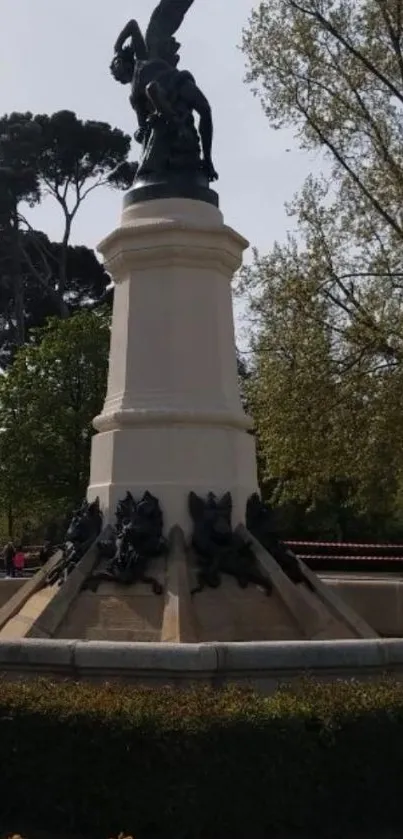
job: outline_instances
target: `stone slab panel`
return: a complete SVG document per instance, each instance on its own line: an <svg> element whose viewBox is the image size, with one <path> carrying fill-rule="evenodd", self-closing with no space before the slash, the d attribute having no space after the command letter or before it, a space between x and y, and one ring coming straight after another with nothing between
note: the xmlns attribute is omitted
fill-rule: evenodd
<svg viewBox="0 0 403 839"><path fill-rule="evenodd" d="M99 561L97 542L108 538L110 534L110 526L107 526L61 587L53 586L54 594L32 625L26 637L35 638L54 638L59 627L67 614L69 609L82 588L86 579L90 576Z"/></svg>
<svg viewBox="0 0 403 839"><path fill-rule="evenodd" d="M199 642L210 642L219 641L226 642L297 639L301 637L298 627L275 590L269 598L263 590L252 584L246 589L241 589L235 580L224 575L219 589L206 589L193 597L193 604L197 635Z"/></svg>
<svg viewBox="0 0 403 839"><path fill-rule="evenodd" d="M97 592L82 591L72 603L57 630L56 637L86 640L134 641L155 642L160 641L163 620L164 596L155 595L151 587L143 583L126 587L110 582L101 582ZM148 571L163 585L165 584L166 562L163 558L151 562Z"/></svg>
<svg viewBox="0 0 403 839"><path fill-rule="evenodd" d="M351 638L355 635L349 626L335 617L317 595L312 592L304 585L295 585L286 575L276 561L249 532L244 526L240 525L238 530L245 540L251 543L260 569L269 576L274 587L288 612L298 627L300 637L308 639L315 639L322 640L336 638Z"/></svg>
<svg viewBox="0 0 403 839"><path fill-rule="evenodd" d="M377 578L367 579L360 577L352 578L348 574L344 578L324 576L322 583L326 588L349 608L359 615L365 624L369 624L374 627L374 631L381 636L398 637L403 636L403 581L395 578L383 579Z"/></svg>
<svg viewBox="0 0 403 839"><path fill-rule="evenodd" d="M323 583L319 576L309 569L303 561L298 560L303 573L313 586L317 595L320 599L334 615L340 621L352 631L355 637L360 638L373 638L377 637L377 632L372 628L372 624L366 621L361 617L360 612L356 612L342 597L339 597L337 592Z"/></svg>

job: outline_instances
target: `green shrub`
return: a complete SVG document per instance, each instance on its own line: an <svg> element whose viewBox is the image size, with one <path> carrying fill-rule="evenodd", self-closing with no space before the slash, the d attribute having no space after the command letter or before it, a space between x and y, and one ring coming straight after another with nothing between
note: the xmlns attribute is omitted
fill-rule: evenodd
<svg viewBox="0 0 403 839"><path fill-rule="evenodd" d="M297 690L283 690L268 698L233 688L221 691L199 688L184 692L41 681L37 683L0 683L1 830L18 831L25 835L37 829L66 834L96 837L117 836L122 830L138 839L263 839L305 831L310 837L351 836L353 831L369 836L401 826L401 791L403 787L403 686L391 682L363 685L339 682L328 685L302 683Z"/></svg>

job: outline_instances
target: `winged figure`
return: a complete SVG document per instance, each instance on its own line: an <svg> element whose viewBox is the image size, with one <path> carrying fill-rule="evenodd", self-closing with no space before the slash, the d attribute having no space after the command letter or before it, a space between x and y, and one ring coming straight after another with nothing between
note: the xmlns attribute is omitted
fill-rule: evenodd
<svg viewBox="0 0 403 839"><path fill-rule="evenodd" d="M170 172L204 172L208 181L216 180L217 176L212 161L213 122L209 102L197 85L190 72L178 70L180 44L174 38L194 0L161 0L152 15L144 37L136 20L129 21L120 34L115 45L115 54L111 66L111 72L118 82L131 85L130 102L137 115L138 127L135 138L142 146L142 156L136 172L137 178L152 175L166 175ZM198 130L195 124L194 113L199 116Z"/></svg>

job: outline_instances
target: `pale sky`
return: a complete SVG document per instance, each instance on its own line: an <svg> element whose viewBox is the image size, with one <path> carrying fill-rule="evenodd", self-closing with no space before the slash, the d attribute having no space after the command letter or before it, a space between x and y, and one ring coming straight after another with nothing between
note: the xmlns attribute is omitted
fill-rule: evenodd
<svg viewBox="0 0 403 839"><path fill-rule="evenodd" d="M214 160L220 176L217 186L225 219L262 251L268 251L274 240L283 238L290 223L284 212L284 202L290 199L314 165L313 160L298 152L289 134L271 131L258 102L243 82L245 63L238 46L254 0L195 0L178 37L183 45L181 67L190 69L212 104L215 124ZM128 103L129 89L116 83L109 72L114 42L124 24L134 16L145 29L157 0L6 0L0 0L2 26L0 33L0 112L23 111L50 113L64 109L74 110L81 118L106 121L132 135L136 128L135 116ZM73 241L93 247L117 225L122 195L106 188L94 194L80 211L73 232ZM58 207L48 200L34 215L35 225L57 239L61 229Z"/></svg>

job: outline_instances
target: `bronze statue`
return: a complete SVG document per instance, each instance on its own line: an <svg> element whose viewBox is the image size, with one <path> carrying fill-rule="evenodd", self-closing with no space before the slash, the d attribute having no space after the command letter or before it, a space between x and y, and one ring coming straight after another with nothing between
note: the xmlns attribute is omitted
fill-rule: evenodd
<svg viewBox="0 0 403 839"><path fill-rule="evenodd" d="M117 504L115 532L111 540L99 544L100 559L108 559L106 569L95 571L85 586L95 591L101 581L112 581L126 586L141 582L148 584L152 587L154 594L161 595L164 590L156 578L147 574L147 568L150 560L158 557L167 552L168 546L166 541L163 537L163 516L159 502L151 493L145 492L141 500L137 502L129 491L124 499Z"/></svg>
<svg viewBox="0 0 403 839"><path fill-rule="evenodd" d="M192 492L189 496L189 511L194 524L192 540L192 545L195 552L199 568L198 575L198 586L191 594L201 593L206 586L217 589L221 583L222 574L226 574L235 578L241 588L247 588L250 583L262 587L269 596L272 591L271 581L259 571L251 545L244 541L239 534L233 531L232 524L232 498L230 493L226 493L220 500L213 493L209 493L205 501Z"/></svg>
<svg viewBox="0 0 403 839"><path fill-rule="evenodd" d="M84 500L80 508L74 512L64 540L61 559L49 574L46 583L51 586L57 582L62 585L99 536L102 530L103 518L98 497L93 503Z"/></svg>
<svg viewBox="0 0 403 839"><path fill-rule="evenodd" d="M188 180L196 176L208 188L209 182L218 179L212 160L213 121L209 102L198 87L190 72L178 70L180 44L174 38L194 0L161 0L152 15L144 38L136 20L129 21L119 36L115 45L115 55L111 65L111 71L115 79L121 83L131 85L130 102L137 115L138 129L134 139L143 146L139 164L133 166L132 173L136 179L135 183L183 176ZM198 131L195 125L194 112L199 116Z"/></svg>
<svg viewBox="0 0 403 839"><path fill-rule="evenodd" d="M292 582L296 585L305 584L309 590L315 591L309 579L305 577L298 560L297 556L278 537L273 526L273 518L269 507L262 501L257 492L248 499L246 514L246 522L247 528L250 532L272 556L278 563L281 569Z"/></svg>

